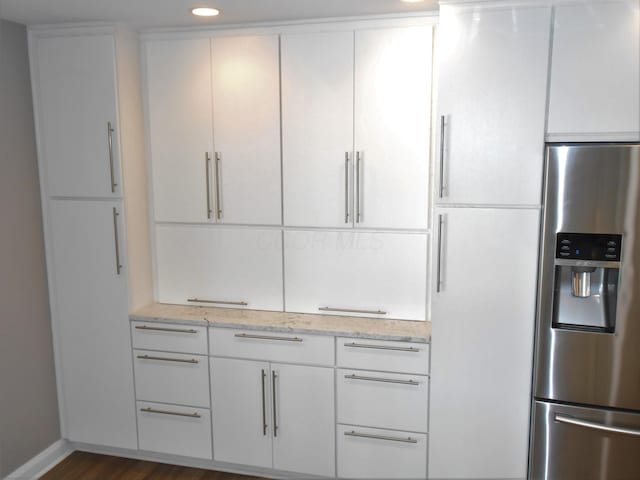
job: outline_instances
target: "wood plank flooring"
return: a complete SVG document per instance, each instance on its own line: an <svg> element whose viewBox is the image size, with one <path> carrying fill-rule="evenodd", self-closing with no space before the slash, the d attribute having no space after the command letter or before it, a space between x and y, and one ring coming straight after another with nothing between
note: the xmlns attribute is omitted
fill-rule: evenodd
<svg viewBox="0 0 640 480"><path fill-rule="evenodd" d="M69 456L39 479L42 480L259 480L258 477L254 477L208 470L184 467L96 454L76 451Z"/></svg>

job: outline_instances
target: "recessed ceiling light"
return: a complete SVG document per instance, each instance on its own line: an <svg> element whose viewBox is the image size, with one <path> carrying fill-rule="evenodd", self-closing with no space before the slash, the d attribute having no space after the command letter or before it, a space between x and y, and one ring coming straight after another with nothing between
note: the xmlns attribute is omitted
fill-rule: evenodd
<svg viewBox="0 0 640 480"><path fill-rule="evenodd" d="M194 15L199 16L210 17L219 15L220 11L218 9L207 7L197 7L191 9L191 13Z"/></svg>
<svg viewBox="0 0 640 480"><path fill-rule="evenodd" d="M407 3L420 3L424 1L425 0L401 0L402 2Z"/></svg>

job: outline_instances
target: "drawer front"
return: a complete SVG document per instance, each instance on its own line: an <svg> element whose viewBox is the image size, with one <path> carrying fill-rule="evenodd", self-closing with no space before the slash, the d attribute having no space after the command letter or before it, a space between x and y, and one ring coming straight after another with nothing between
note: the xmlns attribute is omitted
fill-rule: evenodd
<svg viewBox="0 0 640 480"><path fill-rule="evenodd" d="M334 365L334 338L327 336L258 331L240 330L221 328L209 328L210 342L210 354L216 356L223 356L270 361L325 365Z"/></svg>
<svg viewBox="0 0 640 480"><path fill-rule="evenodd" d="M426 479L427 455L427 436L422 434L357 427L339 424L337 428L338 478L361 478L370 479L374 478L395 479Z"/></svg>
<svg viewBox="0 0 640 480"><path fill-rule="evenodd" d="M208 357L204 356L161 352L144 350L134 350L134 364L136 391L136 397L140 400L162 402L203 407L209 407L209 386Z"/></svg>
<svg viewBox="0 0 640 480"><path fill-rule="evenodd" d="M212 459L211 430L211 418L209 409L204 409L144 402L137 402L137 416L139 439L139 449L148 451L208 459Z"/></svg>
<svg viewBox="0 0 640 480"><path fill-rule="evenodd" d="M425 375L429 375L429 344L358 339L350 338L337 338L337 363L338 367L356 368L407 373L413 373Z"/></svg>
<svg viewBox="0 0 640 480"><path fill-rule="evenodd" d="M181 352L207 355L207 326L198 326L135 321L131 323L132 333L132 343L134 348L174 352Z"/></svg>
<svg viewBox="0 0 640 480"><path fill-rule="evenodd" d="M337 369L337 393L338 423L342 423L375 427L422 432L427 433L428 390L428 377L416 375L407 375L369 371Z"/></svg>

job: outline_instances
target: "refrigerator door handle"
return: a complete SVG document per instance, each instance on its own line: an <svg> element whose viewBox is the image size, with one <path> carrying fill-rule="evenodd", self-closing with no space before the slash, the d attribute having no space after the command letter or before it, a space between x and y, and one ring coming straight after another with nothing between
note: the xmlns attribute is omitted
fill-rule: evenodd
<svg viewBox="0 0 640 480"><path fill-rule="evenodd" d="M568 424L607 432L635 436L640 437L640 429L633 429L621 427L610 426L603 424L580 419L559 414L555 414L554 419L556 422Z"/></svg>

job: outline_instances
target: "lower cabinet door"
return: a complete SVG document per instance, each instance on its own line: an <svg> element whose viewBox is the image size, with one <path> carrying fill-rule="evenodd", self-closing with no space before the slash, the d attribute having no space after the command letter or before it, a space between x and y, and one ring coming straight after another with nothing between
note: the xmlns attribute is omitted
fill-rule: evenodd
<svg viewBox="0 0 640 480"><path fill-rule="evenodd" d="M334 396L334 370L330 368L276 364L272 364L271 370L273 409L273 465L274 469L330 477L335 476L335 419Z"/></svg>
<svg viewBox="0 0 640 480"><path fill-rule="evenodd" d="M338 478L361 478L370 479L374 478L393 479L425 479L427 470L427 435L423 434L358 427L346 425L337 425Z"/></svg>
<svg viewBox="0 0 640 480"><path fill-rule="evenodd" d="M234 463L266 468L272 468L272 439L270 374L268 362L262 362L221 358L210 358L211 394L213 414L214 461Z"/></svg>
<svg viewBox="0 0 640 480"><path fill-rule="evenodd" d="M211 417L209 409L144 402L137 402L137 411L139 442L139 449L155 452L207 459L212 459L211 434Z"/></svg>

